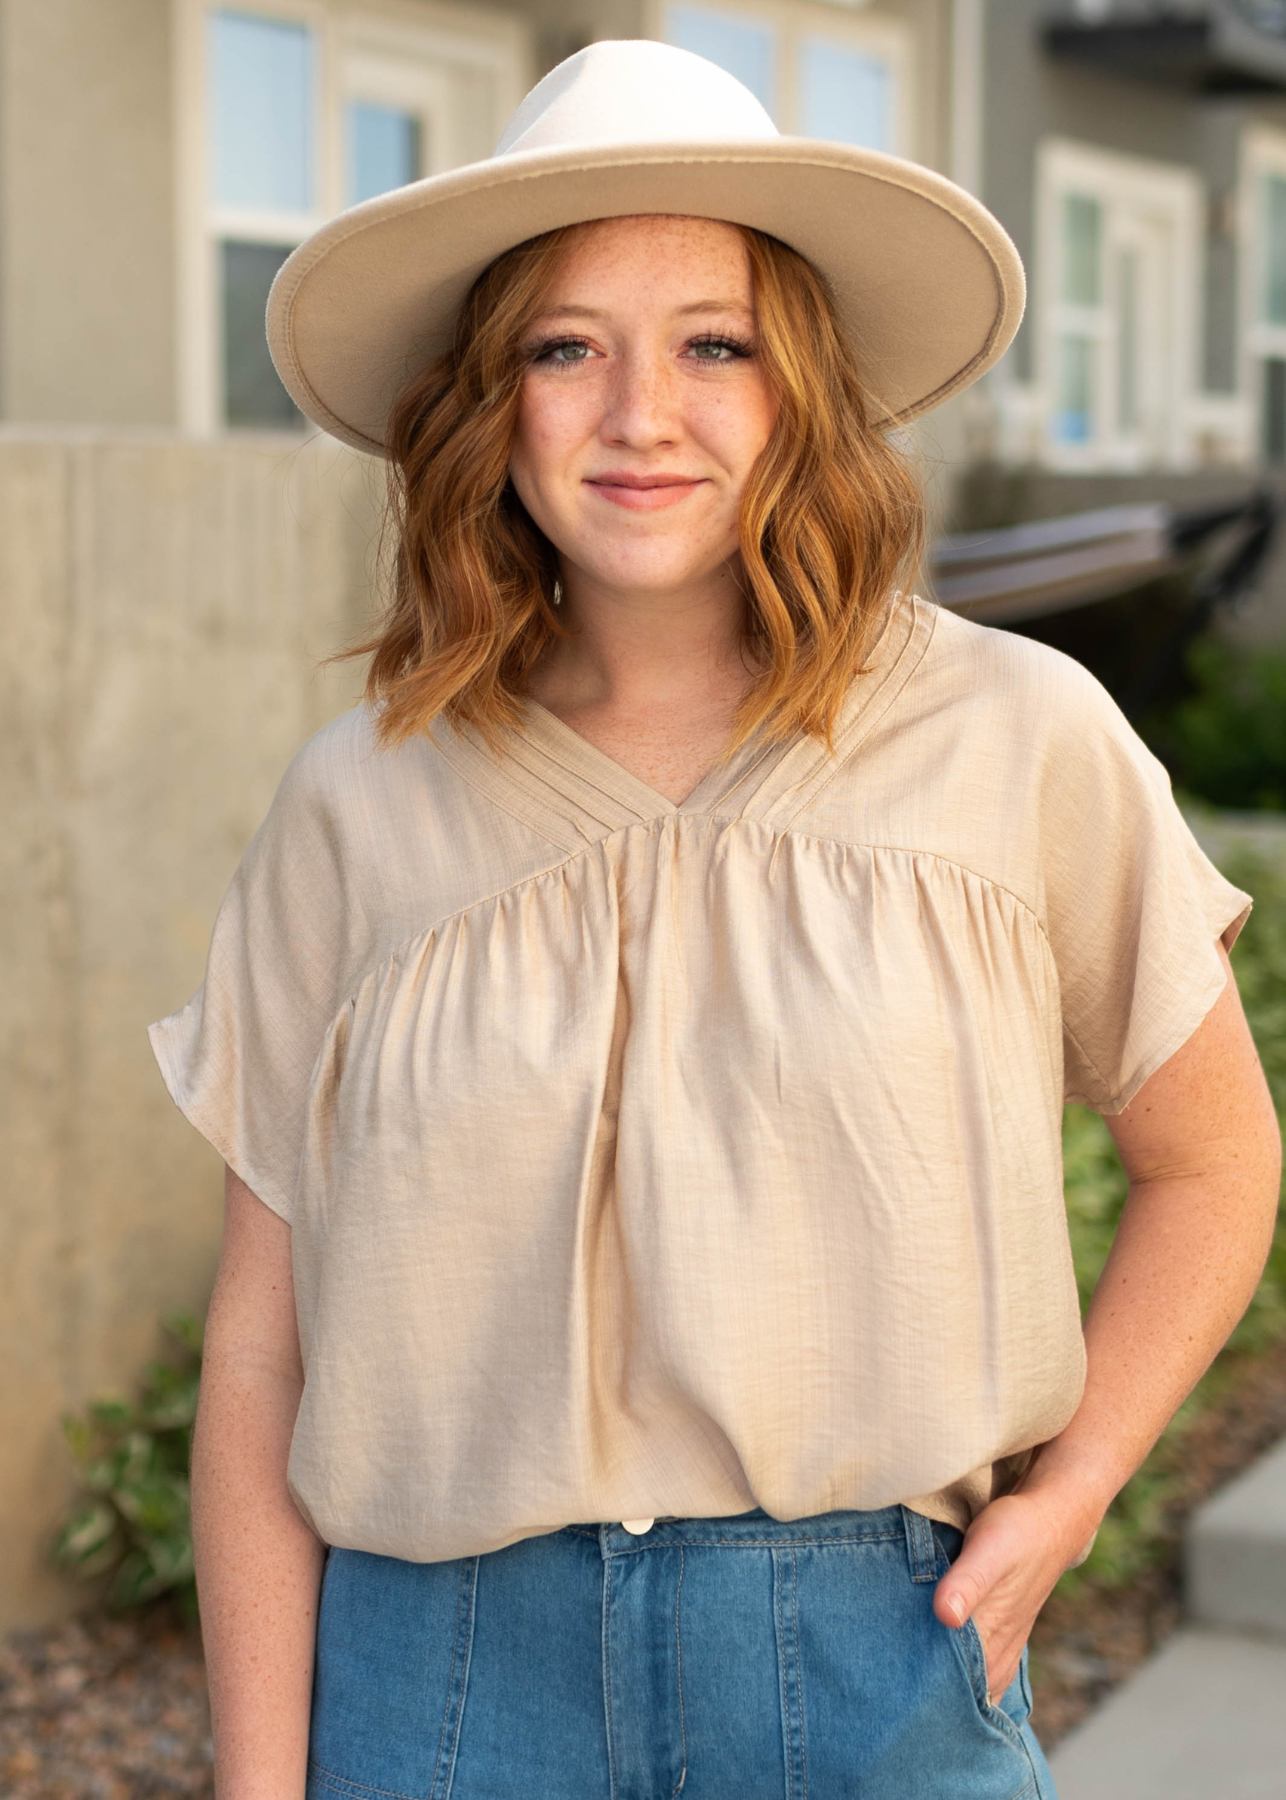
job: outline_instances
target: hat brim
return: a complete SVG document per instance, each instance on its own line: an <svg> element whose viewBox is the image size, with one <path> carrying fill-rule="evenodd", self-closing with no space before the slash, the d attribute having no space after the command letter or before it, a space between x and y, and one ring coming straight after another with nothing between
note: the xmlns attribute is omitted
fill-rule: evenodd
<svg viewBox="0 0 1286 1800"><path fill-rule="evenodd" d="M1017 330L1026 297L1021 259L1005 231L981 203L930 169L879 152L787 136L749 142L572 147L507 155L415 183L349 210L312 235L282 264L269 298L266 329L275 366L298 407L324 430L357 449L383 455L386 421L404 383L450 346L458 309L473 282L496 257L518 243L561 226L633 213L711 217L764 230L798 250L828 278L867 393L890 424L910 421L968 385L999 358Z"/></svg>

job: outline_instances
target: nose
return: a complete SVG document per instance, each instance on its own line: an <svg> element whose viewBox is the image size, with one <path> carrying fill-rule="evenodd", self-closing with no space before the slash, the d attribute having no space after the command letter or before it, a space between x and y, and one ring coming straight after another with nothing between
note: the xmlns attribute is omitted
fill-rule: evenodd
<svg viewBox="0 0 1286 1800"><path fill-rule="evenodd" d="M678 384L666 354L633 348L616 362L608 388L607 405L599 431L605 443L640 451L678 442L682 435Z"/></svg>

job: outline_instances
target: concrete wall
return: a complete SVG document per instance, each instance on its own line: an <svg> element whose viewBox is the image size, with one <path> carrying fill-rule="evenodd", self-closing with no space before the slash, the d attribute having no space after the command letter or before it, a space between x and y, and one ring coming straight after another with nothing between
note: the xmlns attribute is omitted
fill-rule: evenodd
<svg viewBox="0 0 1286 1800"><path fill-rule="evenodd" d="M144 1036L146 1023L182 1004L200 981L210 925L221 894L294 749L361 687L355 664L318 672L317 660L360 632L369 609L368 562L380 478L372 466L322 438L197 445L160 437L0 436L0 1008L0 1369L0 1630L52 1616L85 1598L46 1566L46 1544L68 1496L70 1466L58 1431L61 1411L105 1390L128 1391L158 1341L157 1318L178 1306L203 1307L214 1270L220 1225L221 1165L169 1102Z"/></svg>
<svg viewBox="0 0 1286 1800"><path fill-rule="evenodd" d="M166 426L175 418L175 281L170 0L0 0L0 414L7 420Z"/></svg>

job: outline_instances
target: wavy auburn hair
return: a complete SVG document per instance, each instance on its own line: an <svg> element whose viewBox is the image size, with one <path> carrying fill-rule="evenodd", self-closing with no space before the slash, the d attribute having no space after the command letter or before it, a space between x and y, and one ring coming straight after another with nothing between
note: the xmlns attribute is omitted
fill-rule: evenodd
<svg viewBox="0 0 1286 1800"><path fill-rule="evenodd" d="M575 231L575 225L536 237L503 254L481 274L461 307L453 348L412 380L394 405L388 434L391 601L377 634L350 654L372 653L366 690L386 745L405 741L442 715L454 726L473 726L495 746L501 729L516 722L526 677L543 652L568 631L552 608L558 554L519 502L508 475L524 369L523 342ZM771 739L802 731L829 741L845 692L864 663L886 599L899 578L908 582L923 550L924 508L921 488L906 456L875 426L826 284L804 257L765 233L739 226L752 272L760 360L779 407L774 428L745 485L738 522L745 602L744 649L757 678L738 711L730 750L761 727Z"/></svg>

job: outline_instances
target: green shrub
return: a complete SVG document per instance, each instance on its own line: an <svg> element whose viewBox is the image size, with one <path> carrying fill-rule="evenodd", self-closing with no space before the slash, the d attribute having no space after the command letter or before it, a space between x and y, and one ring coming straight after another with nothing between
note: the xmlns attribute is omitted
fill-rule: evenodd
<svg viewBox="0 0 1286 1800"><path fill-rule="evenodd" d="M106 1579L106 1602L112 1610L125 1610L171 1593L185 1612L195 1616L196 1603L189 1511L190 1439L198 1392L202 1333L198 1321L183 1313L165 1321L176 1348L171 1359L153 1363L146 1372L137 1403L100 1399L62 1422L85 1497L58 1533L54 1555L58 1564L82 1580Z"/></svg>
<svg viewBox="0 0 1286 1800"><path fill-rule="evenodd" d="M1193 643L1186 658L1191 694L1141 721L1143 735L1169 767L1177 786L1214 805L1234 809L1286 810L1286 655L1280 651L1248 650L1209 634Z"/></svg>

